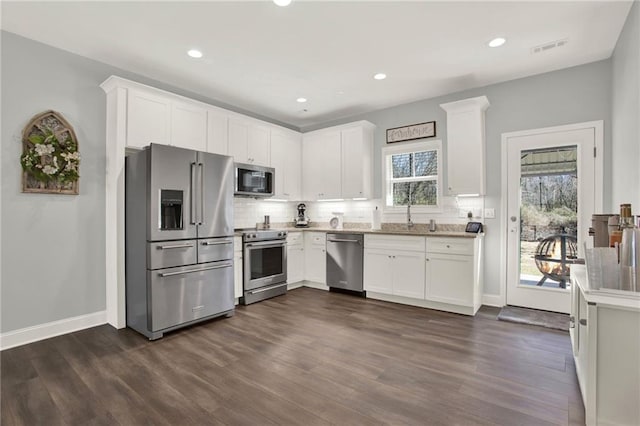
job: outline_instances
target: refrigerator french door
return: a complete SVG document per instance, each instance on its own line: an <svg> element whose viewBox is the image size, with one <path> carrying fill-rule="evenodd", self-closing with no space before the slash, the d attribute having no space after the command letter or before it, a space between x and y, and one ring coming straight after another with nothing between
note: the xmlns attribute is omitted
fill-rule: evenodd
<svg viewBox="0 0 640 426"><path fill-rule="evenodd" d="M160 338L166 332L185 325L222 315L232 315L234 307L233 280L233 211L234 165L231 157L156 144L151 144L147 149L127 156L125 169L126 261L127 325L152 339Z"/></svg>

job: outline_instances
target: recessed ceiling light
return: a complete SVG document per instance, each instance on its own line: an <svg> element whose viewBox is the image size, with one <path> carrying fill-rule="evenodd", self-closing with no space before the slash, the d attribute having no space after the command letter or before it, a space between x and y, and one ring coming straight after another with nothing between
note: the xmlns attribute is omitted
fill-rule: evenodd
<svg viewBox="0 0 640 426"><path fill-rule="evenodd" d="M302 97L300 97L295 100L299 103L303 103L307 102L307 99Z"/></svg>
<svg viewBox="0 0 640 426"><path fill-rule="evenodd" d="M488 44L489 47L499 47L506 43L506 39L502 37L497 37L490 41Z"/></svg>
<svg viewBox="0 0 640 426"><path fill-rule="evenodd" d="M282 7L290 5L292 0L273 0L273 2L277 5Z"/></svg>
<svg viewBox="0 0 640 426"><path fill-rule="evenodd" d="M378 73L374 75L374 79L379 80L383 80L387 77L386 74L382 73Z"/></svg>
<svg viewBox="0 0 640 426"><path fill-rule="evenodd" d="M192 49L187 52L187 53L190 57L195 58L201 58L203 57L203 53L201 51L194 49Z"/></svg>

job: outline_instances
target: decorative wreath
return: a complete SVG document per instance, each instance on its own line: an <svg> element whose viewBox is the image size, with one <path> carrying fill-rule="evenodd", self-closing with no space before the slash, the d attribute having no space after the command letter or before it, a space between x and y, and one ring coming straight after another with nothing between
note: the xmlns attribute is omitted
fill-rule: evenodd
<svg viewBox="0 0 640 426"><path fill-rule="evenodd" d="M32 134L27 138L32 145L25 149L21 158L21 163L23 170L38 181L46 183L54 181L65 184L76 182L79 177L78 171L80 160L77 143L73 139L68 132L64 132L56 134L52 128L48 127L40 127L40 132Z"/></svg>

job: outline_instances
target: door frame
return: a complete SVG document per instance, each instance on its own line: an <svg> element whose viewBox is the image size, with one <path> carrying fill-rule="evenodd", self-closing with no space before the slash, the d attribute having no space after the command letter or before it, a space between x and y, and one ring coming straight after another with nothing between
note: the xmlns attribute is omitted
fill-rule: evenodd
<svg viewBox="0 0 640 426"><path fill-rule="evenodd" d="M595 209L594 213L602 213L603 209L604 163L604 120L593 121L533 129L502 133L501 138L501 200L500 239L501 243L500 252L501 256L500 267L500 306L506 306L507 296L508 236L508 221L507 214L508 186L507 182L508 170L507 160L508 156L508 139L516 137L531 136L550 133L589 129L594 129L595 147L595 158L594 163L595 174L594 178L595 190L594 199Z"/></svg>

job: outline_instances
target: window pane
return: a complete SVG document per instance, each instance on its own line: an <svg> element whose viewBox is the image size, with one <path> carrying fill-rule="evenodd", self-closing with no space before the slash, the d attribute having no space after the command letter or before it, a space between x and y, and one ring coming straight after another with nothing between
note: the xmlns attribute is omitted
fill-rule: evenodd
<svg viewBox="0 0 640 426"><path fill-rule="evenodd" d="M392 166L393 178L397 178L412 177L412 153L407 153L403 154L392 155Z"/></svg>
<svg viewBox="0 0 640 426"><path fill-rule="evenodd" d="M411 204L414 205L433 206L437 205L437 181L423 181L419 182L411 182L393 183L393 206L405 206L408 204L409 196L409 191L411 191Z"/></svg>
<svg viewBox="0 0 640 426"><path fill-rule="evenodd" d="M415 166L415 176L432 176L438 174L437 165L437 151L433 150L434 151L429 151L417 152L414 154Z"/></svg>
<svg viewBox="0 0 640 426"><path fill-rule="evenodd" d="M412 204L416 205L420 205L433 206L437 205L437 181L423 181L421 182L415 182L411 184L412 188L411 197L412 195Z"/></svg>
<svg viewBox="0 0 640 426"><path fill-rule="evenodd" d="M393 183L393 206L403 206L408 204L409 184L407 181L402 183Z"/></svg>

